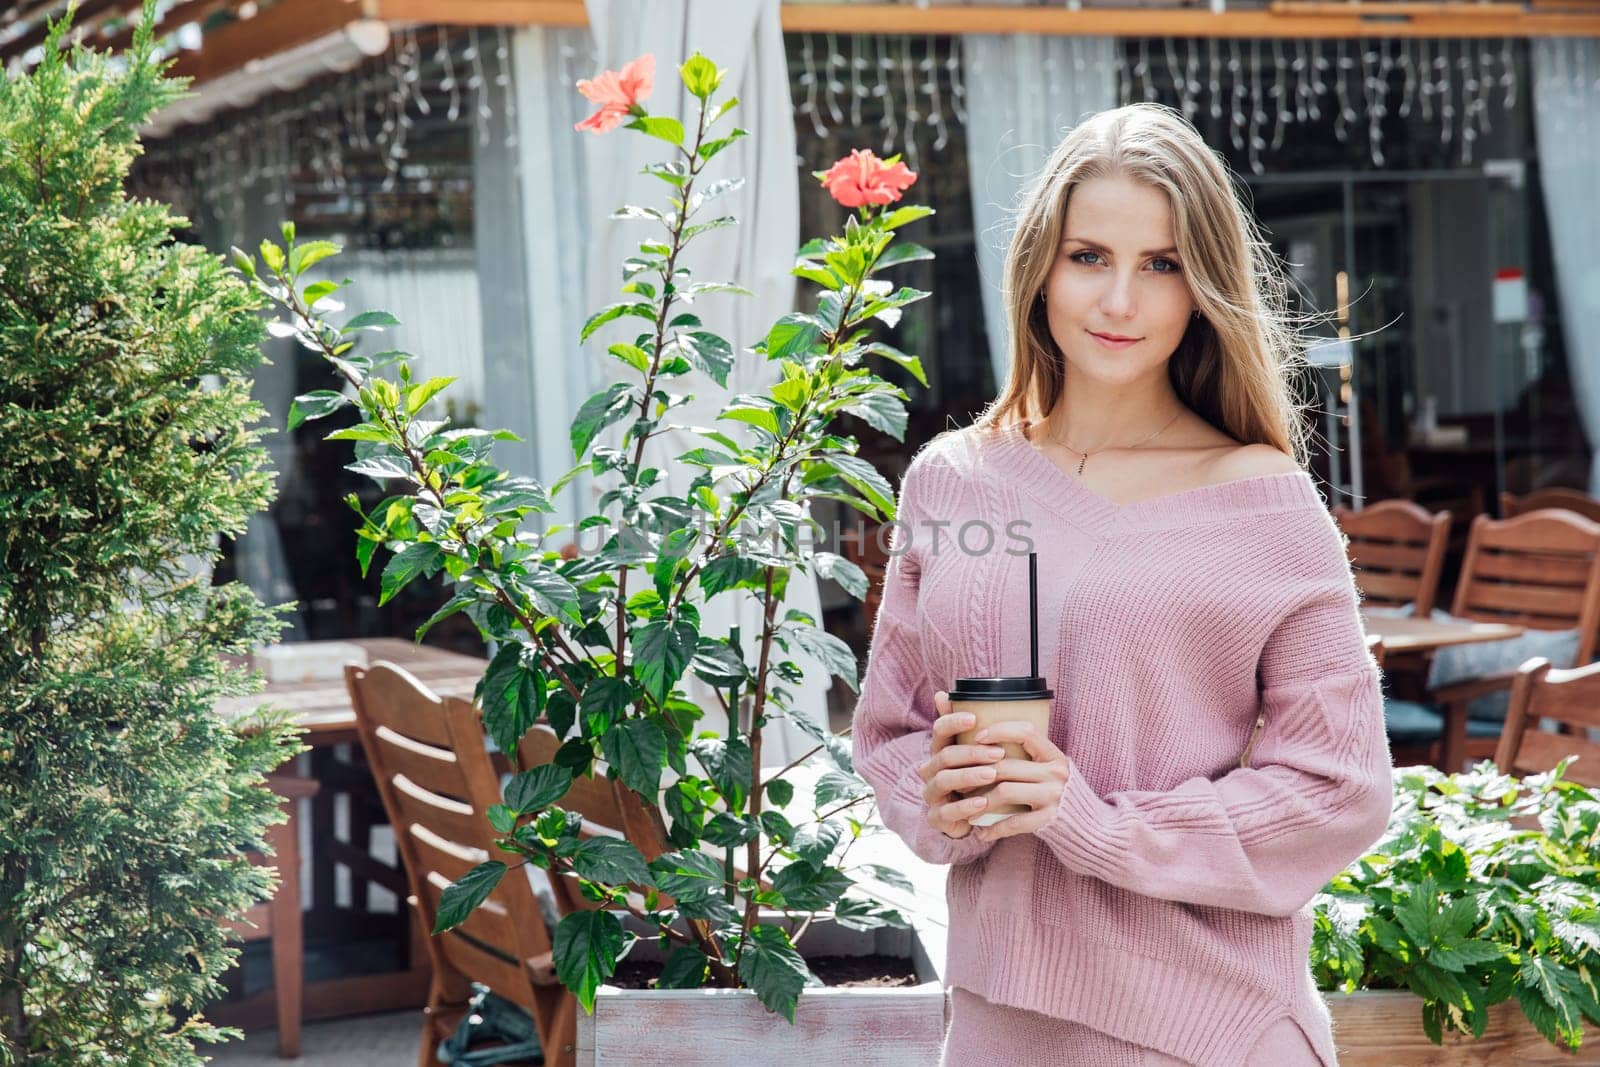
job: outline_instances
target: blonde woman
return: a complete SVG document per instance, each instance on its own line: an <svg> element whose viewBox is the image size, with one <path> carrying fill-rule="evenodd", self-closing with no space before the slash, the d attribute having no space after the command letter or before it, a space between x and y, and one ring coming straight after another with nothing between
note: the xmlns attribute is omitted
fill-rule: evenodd
<svg viewBox="0 0 1600 1067"><path fill-rule="evenodd" d="M953 1014L944 1056L950 1067L1004 1065L1330 1067L1337 1062L1326 1009L1309 976L1310 900L1323 884L1381 836L1391 808L1391 782L1377 668L1366 649L1342 539L1302 462L1303 434L1289 379L1298 353L1281 275L1218 159L1176 112L1136 104L1093 116L1060 143L1026 197L1004 270L1013 368L1003 393L972 428L941 435L919 452L903 481L895 545L853 731L857 767L876 792L884 821L928 861L947 865ZM1038 552L1040 670L1053 692L1048 732L1000 723L963 745L953 739L974 720L952 712L946 692L957 680L1029 674L1028 551ZM1027 809L993 824L980 816L1004 803ZM1000 742L1021 743L1029 759L1005 758Z"/></svg>

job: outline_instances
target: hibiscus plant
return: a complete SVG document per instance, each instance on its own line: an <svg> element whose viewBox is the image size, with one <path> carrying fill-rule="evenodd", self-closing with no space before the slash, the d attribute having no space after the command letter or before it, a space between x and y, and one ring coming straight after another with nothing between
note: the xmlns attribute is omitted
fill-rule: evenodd
<svg viewBox="0 0 1600 1067"><path fill-rule="evenodd" d="M551 486L496 468L491 451L505 433L456 426L432 413L451 379L414 377L411 354L358 349L359 340L398 321L385 311L364 311L336 326L338 282L300 283L306 270L339 249L325 241L262 243L258 258L235 250L235 266L286 312L274 329L323 354L344 385L296 398L290 426L354 405L360 421L328 436L354 443L354 470L378 479L395 494L360 516L358 554L364 569L383 547L382 600L411 582L444 573L454 594L417 635L448 614L465 612L496 651L477 692L487 730L502 753L514 754L525 731L546 724L562 741L551 764L519 768L490 817L505 857L482 863L443 893L438 929L458 924L521 862L573 879L599 908L565 915L553 933L555 970L586 1008L643 928L669 950L660 987L745 986L792 1021L800 989L815 982L794 942L816 916L861 929L904 920L851 887L860 874L904 884L896 871L846 864L852 844L868 829L869 788L853 772L847 743L818 722L826 709L792 705L803 653L856 687L856 657L804 612L779 609L792 575L830 577L859 599L868 591L864 573L837 554L813 547L810 502L831 498L879 521L894 517L894 491L838 420L846 413L903 440L906 393L868 368L869 356L889 360L926 385L918 360L868 336L872 320L895 323L903 307L928 295L879 278L890 266L932 256L895 233L932 209L892 205L916 178L901 162L858 151L817 176L849 213L841 234L804 244L792 272L820 288L813 310L783 315L751 349L738 353L688 306L698 294L745 291L723 280L692 281L681 255L700 234L736 221L705 210L743 179L707 180L706 169L746 131L723 127L738 100L717 98L724 71L696 53L678 71L696 109L690 125L643 108L655 70L650 55L578 86L600 109L577 128L603 134L622 124L665 144L668 158L644 169L666 186L666 208L626 205L611 217L640 221L653 231L622 266L622 298L587 319L581 342L605 324L636 317L643 330L606 351L633 373L589 397L570 423L575 466ZM736 358L774 362L775 385L731 398L713 426L686 427L704 442L674 460L697 474L687 491L661 491L662 470L642 465L646 441L668 427L697 375L724 386ZM582 834L580 818L560 805L576 774L608 777L631 820L626 840ZM736 633L706 632L701 608L717 596L755 598L764 611L752 663ZM610 487L574 529L531 527L581 470ZM762 770L762 728L784 716L814 736L815 749L776 774ZM691 672L716 690L729 724L709 731L681 686ZM787 774L803 760L826 763L800 798ZM560 543L580 534L599 543L591 552Z"/></svg>

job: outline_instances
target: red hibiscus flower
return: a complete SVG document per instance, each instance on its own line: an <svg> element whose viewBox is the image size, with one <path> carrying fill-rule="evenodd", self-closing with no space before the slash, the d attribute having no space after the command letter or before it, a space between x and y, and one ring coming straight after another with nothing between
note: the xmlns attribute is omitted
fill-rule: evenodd
<svg viewBox="0 0 1600 1067"><path fill-rule="evenodd" d="M597 112L574 126L579 131L587 130L599 134L615 129L653 89L655 62L653 54L645 54L628 63L620 72L605 70L593 79L585 79L577 82L577 88L587 99L601 106Z"/></svg>
<svg viewBox="0 0 1600 1067"><path fill-rule="evenodd" d="M849 156L839 160L827 171L817 175L836 201L847 208L856 208L868 205L884 205L900 199L902 192L916 181L916 175L895 157L894 163L879 159L872 151L856 149Z"/></svg>

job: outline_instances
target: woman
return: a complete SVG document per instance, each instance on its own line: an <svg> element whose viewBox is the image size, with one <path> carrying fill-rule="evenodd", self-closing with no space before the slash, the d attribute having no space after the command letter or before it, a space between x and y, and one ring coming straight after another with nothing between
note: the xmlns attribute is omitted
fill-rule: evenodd
<svg viewBox="0 0 1600 1067"><path fill-rule="evenodd" d="M884 821L928 861L950 865L948 978L955 1007L944 1055L951 1067L1022 1064L1331 1067L1336 1059L1326 1010L1309 974L1310 898L1382 834L1392 790L1377 669L1366 649L1342 538L1300 461L1304 435L1288 381L1297 355L1281 276L1215 156L1177 113L1139 104L1100 114L1078 126L1055 151L1025 201L1004 271L1014 367L1004 392L972 428L941 435L919 452L903 480L897 536L854 727L857 769L875 789ZM945 691L958 678L1029 674L1027 552L1038 552L1040 668L1054 691L1048 737L1015 723L991 727L970 745L952 742L973 720L951 710ZM986 827L971 822L987 808L1011 802L1029 809ZM1030 760L1003 759L1003 741L1021 742ZM962 795L998 782L986 797Z"/></svg>

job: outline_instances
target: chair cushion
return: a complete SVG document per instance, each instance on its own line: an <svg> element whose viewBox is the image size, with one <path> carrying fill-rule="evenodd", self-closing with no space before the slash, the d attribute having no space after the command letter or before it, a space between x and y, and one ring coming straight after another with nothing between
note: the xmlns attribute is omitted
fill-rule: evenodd
<svg viewBox="0 0 1600 1067"><path fill-rule="evenodd" d="M1445 717L1436 706L1423 702L1384 697L1384 710L1386 731L1392 744L1424 744L1441 739ZM1467 725L1467 737L1472 738L1496 738L1500 735L1502 722L1489 720L1475 720L1469 717Z"/></svg>
<svg viewBox="0 0 1600 1067"><path fill-rule="evenodd" d="M1429 690L1452 683L1516 669L1530 658L1543 657L1560 669L1575 666L1581 636L1579 630L1529 630L1518 638L1440 648L1434 655L1427 682ZM1504 722L1509 704L1509 691L1501 691L1474 699L1468 706L1469 719L1494 723ZM1432 614L1433 619L1444 621L1463 621L1441 610L1436 609Z"/></svg>

